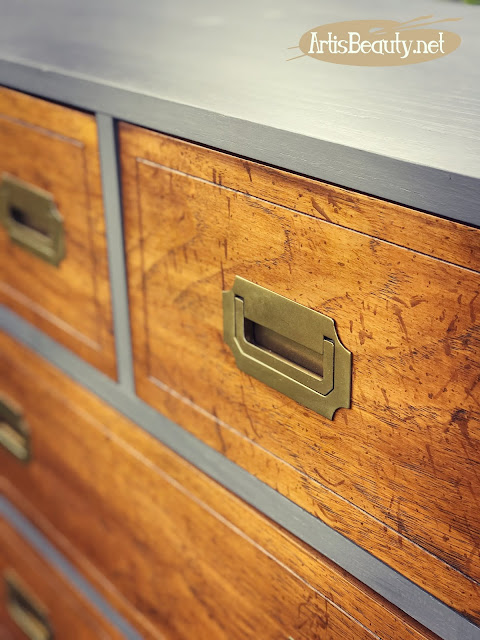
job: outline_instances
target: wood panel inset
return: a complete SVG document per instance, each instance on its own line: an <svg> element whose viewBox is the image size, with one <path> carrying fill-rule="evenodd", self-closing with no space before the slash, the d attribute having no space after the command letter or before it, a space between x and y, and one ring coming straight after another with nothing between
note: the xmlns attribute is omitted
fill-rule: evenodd
<svg viewBox="0 0 480 640"><path fill-rule="evenodd" d="M120 132L129 290L137 392L148 403L222 453L455 608L480 621L480 511L479 507L480 407L480 282L478 254L480 231L338 189L122 123ZM335 319L340 340L353 354L352 408L338 410L332 423L239 371L223 337L222 292L231 288L236 274Z"/></svg>
<svg viewBox="0 0 480 640"><path fill-rule="evenodd" d="M4 519L0 518L0 639L5 640L25 640L26 636L12 619L7 609L7 595L5 575L12 576L25 592L34 597L43 610L51 626L54 638L59 640L70 638L77 640L120 640L123 636L62 576L39 555Z"/></svg>
<svg viewBox="0 0 480 640"><path fill-rule="evenodd" d="M57 267L47 263L12 242L4 228L0 225L0 301L114 379L116 371L110 289L101 185L96 122L94 116L8 90L0 87L0 178L5 173L52 194L63 221L65 233L65 257Z"/></svg>
<svg viewBox="0 0 480 640"><path fill-rule="evenodd" d="M435 637L368 588L199 471L136 426L11 339L0 334L2 392L21 404L31 428L33 457L27 466L0 450L1 489L68 556L124 616L132 620L145 638L243 640L247 638L311 640L328 638L332 640L431 640Z"/></svg>

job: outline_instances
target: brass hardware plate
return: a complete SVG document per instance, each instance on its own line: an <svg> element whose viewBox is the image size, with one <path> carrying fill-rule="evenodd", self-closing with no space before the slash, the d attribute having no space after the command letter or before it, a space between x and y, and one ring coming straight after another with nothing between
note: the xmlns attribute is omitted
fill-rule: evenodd
<svg viewBox="0 0 480 640"><path fill-rule="evenodd" d="M223 293L224 339L234 354L237 365L240 369L305 406L330 419L339 407L349 408L351 392L351 354L341 343L336 332L334 320L326 316L237 276L232 289Z"/></svg>
<svg viewBox="0 0 480 640"><path fill-rule="evenodd" d="M28 461L31 455L30 438L29 430L21 411L8 400L4 396L0 395L0 444L19 460Z"/></svg>
<svg viewBox="0 0 480 640"><path fill-rule="evenodd" d="M12 241L31 253L57 267L65 255L65 245L63 219L57 209L51 194L36 187L7 174L3 174L0 186L0 222L4 227Z"/></svg>
<svg viewBox="0 0 480 640"><path fill-rule="evenodd" d="M44 607L29 592L21 583L15 574L11 571L6 571L4 577L6 586L7 602L7 609L11 618L30 640L53 640L54 635Z"/></svg>

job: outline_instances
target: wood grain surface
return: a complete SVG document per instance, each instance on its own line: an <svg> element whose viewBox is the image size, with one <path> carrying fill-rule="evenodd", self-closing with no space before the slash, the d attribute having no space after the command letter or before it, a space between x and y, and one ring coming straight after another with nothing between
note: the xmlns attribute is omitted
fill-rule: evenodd
<svg viewBox="0 0 480 640"><path fill-rule="evenodd" d="M114 379L116 371L110 291L101 185L96 122L93 116L0 87L0 176L4 172L51 193L64 222L66 254L58 267L51 265L12 243L4 228L0 225L0 301Z"/></svg>
<svg viewBox="0 0 480 640"><path fill-rule="evenodd" d="M145 159L223 187L227 190L251 195L256 198L339 225L382 240L474 270L480 270L479 235L478 229L359 193L233 156L124 123L119 123L124 160L135 154L139 160Z"/></svg>
<svg viewBox="0 0 480 640"><path fill-rule="evenodd" d="M441 4L436 0L405 0L401 3L347 0L334 3L328 0L277 0L272 6L252 0L235 3L213 0L162 3L157 0L102 0L102 11L98 11L98 0L48 0L29 4L29 20L25 20L24 5L17 0L2 0L3 13L0 25L0 82L80 105L131 122L334 183L448 217L456 217L480 226L478 205L480 170L480 84L475 63L480 55L480 11L464 2ZM330 64L302 56L297 46L301 35L315 26L354 20L390 20L401 23L432 14L436 20L464 18L457 22L440 22L434 27L458 33L463 42L455 52L429 64L381 68Z"/></svg>
<svg viewBox="0 0 480 640"><path fill-rule="evenodd" d="M479 477L479 359L480 277L477 271L479 231L413 211L404 209L237 159L125 124L120 130L127 259L137 392L144 400L243 467L446 602L479 621L480 538ZM352 409L338 410L332 423L239 371L223 340L222 291L231 288L236 274L334 318L341 341L353 354Z"/></svg>
<svg viewBox="0 0 480 640"><path fill-rule="evenodd" d="M420 640L435 637L338 567L254 510L33 354L1 334L0 378L3 392L22 405L31 430L33 457L27 466L0 450L1 490L40 528L147 638L244 640L248 638L310 640L323 638L361 640Z"/></svg>
<svg viewBox="0 0 480 640"><path fill-rule="evenodd" d="M54 638L60 640L72 638L80 640L120 640L123 636L103 618L99 612L69 583L35 551L28 544L4 519L0 518L0 640L25 640L25 635L11 618L6 607L7 596L4 578L5 572L14 573L16 581L44 608L54 633Z"/></svg>

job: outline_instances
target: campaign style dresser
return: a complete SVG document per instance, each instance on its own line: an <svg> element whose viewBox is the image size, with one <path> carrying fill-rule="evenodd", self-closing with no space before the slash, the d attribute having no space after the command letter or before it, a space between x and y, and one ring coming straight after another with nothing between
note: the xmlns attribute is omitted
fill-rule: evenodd
<svg viewBox="0 0 480 640"><path fill-rule="evenodd" d="M335 9L301 6L293 25L286 24L294 5L228 10L211 3L202 9L181 2L176 8L145 2L135 11L124 2L99 7L47 0L32 8L5 1L0 62L0 640L93 638L323 640L474 640L480 638L480 239L478 140L478 88L457 100L471 109L448 126L443 113L430 112L431 124L410 121L416 106L447 72L457 79L472 49L471 34L479 24L478 9L463 6L465 51L413 71L390 70L402 90L417 90L401 107L387 95L374 130L369 119L374 103L360 92L352 105L337 83L365 79L365 72L308 60L299 75L325 74L324 122L311 124L323 116L316 89L296 108L276 93L292 67L275 71L270 48L306 20L328 23ZM255 43L246 68L228 48L222 61L212 54L239 33L255 35L260 25L278 28L264 43L267 59L262 73L254 64ZM181 50L175 65L169 47L182 28L182 16L191 33L191 59ZM369 68L373 92L388 78ZM278 105L267 105L260 87L265 83ZM346 20L354 5L340 10ZM388 129L387 114L398 119Z"/></svg>

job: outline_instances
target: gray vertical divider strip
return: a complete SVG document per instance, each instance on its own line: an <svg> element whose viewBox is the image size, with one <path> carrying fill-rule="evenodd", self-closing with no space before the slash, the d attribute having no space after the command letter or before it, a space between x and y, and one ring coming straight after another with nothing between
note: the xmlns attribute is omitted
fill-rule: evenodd
<svg viewBox="0 0 480 640"><path fill-rule="evenodd" d="M4 497L0 495L0 513L18 533L56 569L75 586L80 593L95 606L98 611L129 640L142 640L142 636L134 630L128 622L114 609L109 605L93 586L87 582L61 553L57 551L39 531Z"/></svg>
<svg viewBox="0 0 480 640"><path fill-rule="evenodd" d="M207 445L154 410L135 396L125 394L119 386L75 355L17 316L4 306L0 305L0 329L5 331L64 371L69 376L93 392L206 474L344 569L444 640L480 640L480 628L359 546L354 543Z"/></svg>
<svg viewBox="0 0 480 640"><path fill-rule="evenodd" d="M118 380L120 385L126 392L131 394L135 393L129 314L125 259L124 252L123 221L120 189L121 183L119 175L116 132L115 121L108 115L97 113L97 122L104 205L106 224L108 258L109 266L117 363Z"/></svg>

